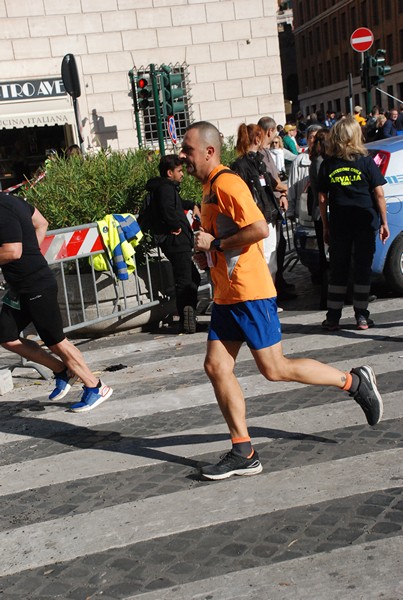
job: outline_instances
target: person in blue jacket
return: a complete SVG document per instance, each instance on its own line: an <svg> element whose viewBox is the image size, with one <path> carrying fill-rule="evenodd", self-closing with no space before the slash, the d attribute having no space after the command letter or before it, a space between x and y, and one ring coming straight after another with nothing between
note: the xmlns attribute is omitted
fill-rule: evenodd
<svg viewBox="0 0 403 600"><path fill-rule="evenodd" d="M398 132L398 124L399 114L397 109L394 108L389 111L389 116L382 129L382 139L394 137L398 135L397 130Z"/></svg>

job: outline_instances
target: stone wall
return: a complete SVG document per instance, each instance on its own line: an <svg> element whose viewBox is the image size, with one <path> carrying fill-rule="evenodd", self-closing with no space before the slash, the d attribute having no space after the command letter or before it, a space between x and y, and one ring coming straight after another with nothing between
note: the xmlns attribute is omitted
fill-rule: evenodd
<svg viewBox="0 0 403 600"><path fill-rule="evenodd" d="M261 115L270 115L280 122L284 122L284 108L276 18L277 0L5 0L0 0L0 81L59 75L62 57L69 52L75 54L82 82L81 115L84 122L84 139L95 145L94 120L101 119L106 130L115 131L107 142L114 149L127 149L136 145L135 125L129 90L128 71L134 66L138 67L152 63L188 63L190 70L194 118L213 121L226 136L235 134L240 122L255 122ZM0 104L0 112L6 110L4 102Z"/></svg>

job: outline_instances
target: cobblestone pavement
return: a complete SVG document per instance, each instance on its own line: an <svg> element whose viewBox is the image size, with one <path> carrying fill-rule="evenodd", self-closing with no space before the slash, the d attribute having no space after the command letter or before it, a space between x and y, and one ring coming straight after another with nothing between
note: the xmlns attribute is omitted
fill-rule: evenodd
<svg viewBox="0 0 403 600"><path fill-rule="evenodd" d="M299 298L282 303L281 317L286 355L318 358L346 370L361 363L373 365L385 403L384 420L374 428L368 427L361 411L348 395L329 388L264 382L246 348L242 348L236 370L247 399L249 428L265 470L257 477L232 479L221 482L202 482L197 472L201 465L214 461L228 448L228 434L202 367L208 316L199 316L200 332L192 336L176 335L173 327L137 334L120 334L97 340L76 340L92 368L114 387L112 399L89 414L79 415L67 412L68 403L81 392L77 385L61 403L46 400L53 383L39 379L33 370L17 369L13 373L14 390L0 398L0 493L3 501L0 516L0 598L10 600L134 600L222 600L227 599L286 600L374 599L403 600L403 433L401 392L403 385L403 299L390 296L379 285L371 311L377 327L362 333L354 330L351 306L345 309L345 328L334 335L320 329L323 312L318 310L318 289L313 286L305 270L299 265L287 277L297 285ZM0 365L7 366L15 362L12 356L1 350Z"/></svg>

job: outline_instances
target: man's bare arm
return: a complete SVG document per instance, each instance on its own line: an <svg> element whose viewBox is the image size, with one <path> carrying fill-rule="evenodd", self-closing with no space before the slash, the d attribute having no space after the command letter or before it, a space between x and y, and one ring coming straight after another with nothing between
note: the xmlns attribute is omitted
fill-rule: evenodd
<svg viewBox="0 0 403 600"><path fill-rule="evenodd" d="M39 211L35 207L35 210L32 216L32 222L35 229L36 234L39 246L40 246L45 238L48 227L48 222Z"/></svg>
<svg viewBox="0 0 403 600"><path fill-rule="evenodd" d="M22 252L22 242L14 242L12 243L5 243L0 246L0 265L3 265L18 259L21 258Z"/></svg>

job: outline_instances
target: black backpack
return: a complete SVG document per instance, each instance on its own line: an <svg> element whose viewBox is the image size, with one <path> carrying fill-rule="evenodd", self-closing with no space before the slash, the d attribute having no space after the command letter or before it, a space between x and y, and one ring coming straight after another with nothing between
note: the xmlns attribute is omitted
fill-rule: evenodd
<svg viewBox="0 0 403 600"><path fill-rule="evenodd" d="M137 220L138 223L142 232L151 234L153 229L153 222L152 199L152 193L148 191L140 208Z"/></svg>

